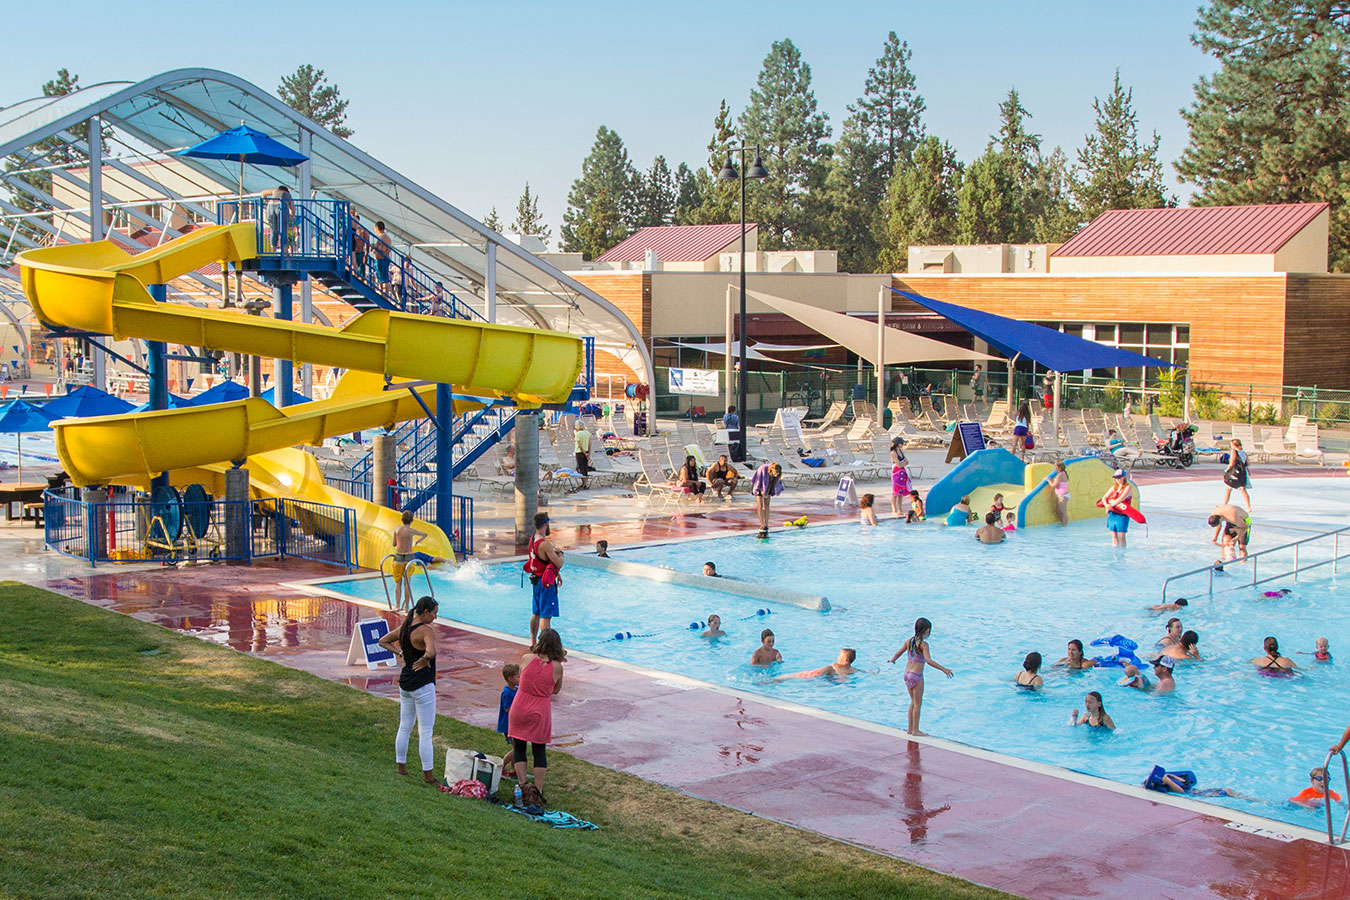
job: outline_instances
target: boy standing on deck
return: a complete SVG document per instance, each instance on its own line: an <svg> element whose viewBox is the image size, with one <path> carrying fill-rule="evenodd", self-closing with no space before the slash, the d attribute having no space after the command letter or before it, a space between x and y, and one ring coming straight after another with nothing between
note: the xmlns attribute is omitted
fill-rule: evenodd
<svg viewBox="0 0 1350 900"><path fill-rule="evenodd" d="M412 511L404 511L402 515L402 524L393 530L394 556L392 572L395 583L395 603L400 608L407 608L411 608L413 603L411 578L406 577L407 564L415 559L414 545L427 537L427 533L410 527L414 517Z"/></svg>
<svg viewBox="0 0 1350 900"><path fill-rule="evenodd" d="M503 771L509 773L514 772L513 757L513 742L507 735L509 724L509 711L518 690L520 671L519 664L507 664L501 669L505 685L500 694L497 732L502 734L509 748L503 758Z"/></svg>

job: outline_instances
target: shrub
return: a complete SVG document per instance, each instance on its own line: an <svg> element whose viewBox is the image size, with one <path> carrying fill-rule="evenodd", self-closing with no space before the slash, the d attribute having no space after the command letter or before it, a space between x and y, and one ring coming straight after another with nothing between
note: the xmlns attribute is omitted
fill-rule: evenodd
<svg viewBox="0 0 1350 900"><path fill-rule="evenodd" d="M1172 368L1164 371L1156 378L1156 386L1158 390L1158 395L1156 403L1156 411L1160 416L1177 417L1182 416L1184 411L1184 378L1179 369Z"/></svg>
<svg viewBox="0 0 1350 900"><path fill-rule="evenodd" d="M1123 391L1124 387L1123 382L1117 379L1113 379L1107 383L1103 390L1102 409L1107 412L1118 413L1123 411L1124 405Z"/></svg>

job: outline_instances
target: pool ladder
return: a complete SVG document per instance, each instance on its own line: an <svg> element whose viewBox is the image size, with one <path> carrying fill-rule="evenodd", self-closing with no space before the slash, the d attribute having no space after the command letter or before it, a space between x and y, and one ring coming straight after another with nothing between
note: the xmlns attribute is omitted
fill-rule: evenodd
<svg viewBox="0 0 1350 900"><path fill-rule="evenodd" d="M396 606L394 597L390 595L389 584L389 579L392 573L386 571L386 564L394 560L397 554L389 553L380 561L379 572L384 590L387 605L390 610L403 608L401 601ZM434 587L429 576L429 571L425 563L415 558L405 564L404 577L411 580L415 568L420 568L427 582L427 592L434 600Z"/></svg>
<svg viewBox="0 0 1350 900"><path fill-rule="evenodd" d="M1325 790L1326 794L1324 806L1326 811L1328 842L1333 846L1346 843L1347 830L1350 830L1350 811L1348 811L1339 838L1335 837L1332 814L1331 786L1330 763L1334 757L1339 756L1342 762L1345 794L1341 795L1350 803L1350 769L1344 749L1328 752L1323 768L1326 775Z"/></svg>
<svg viewBox="0 0 1350 900"><path fill-rule="evenodd" d="M1338 575L1339 561L1350 558L1350 553L1341 554L1339 550L1340 537L1350 531L1350 526L1344 527L1252 553L1244 557L1223 563L1224 570L1251 563L1251 577L1249 582L1244 577L1244 586L1255 586L1271 581L1292 576L1297 583L1299 572L1330 565L1333 575ZM1266 555L1289 549L1293 550L1293 570L1258 578L1258 560ZM1332 542L1331 558L1301 563L1299 550L1302 545L1329 538ZM1216 564L1169 576L1162 584L1162 603L1167 603L1169 585L1174 581L1200 574L1209 574L1208 594L1212 599L1214 592L1214 576Z"/></svg>

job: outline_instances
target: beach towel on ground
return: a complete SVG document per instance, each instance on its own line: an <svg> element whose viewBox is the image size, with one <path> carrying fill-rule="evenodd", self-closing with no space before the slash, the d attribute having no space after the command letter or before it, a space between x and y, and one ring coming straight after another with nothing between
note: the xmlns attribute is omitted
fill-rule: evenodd
<svg viewBox="0 0 1350 900"><path fill-rule="evenodd" d="M537 806L519 807L506 805L506 809L535 821L557 828L574 828L584 830L599 830L597 826L563 811L544 811L542 807Z"/></svg>

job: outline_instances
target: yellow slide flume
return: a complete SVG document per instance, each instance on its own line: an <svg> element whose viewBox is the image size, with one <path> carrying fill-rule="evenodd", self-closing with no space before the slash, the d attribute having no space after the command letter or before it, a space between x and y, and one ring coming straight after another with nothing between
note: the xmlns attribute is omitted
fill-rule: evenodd
<svg viewBox="0 0 1350 900"><path fill-rule="evenodd" d="M361 566L377 566L398 515L327 487L312 456L284 448L425 415L408 388L385 390L385 377L453 384L459 393L512 398L523 407L567 400L585 358L582 339L556 332L376 310L365 312L340 329L243 315L241 311L208 309L156 302L146 289L217 261L237 263L258 256L254 224L207 227L135 256L107 241L31 250L17 256L25 292L42 322L73 329L331 366L351 370L332 399L278 410L257 398L203 407L54 423L59 456L76 484L142 483L160 472L223 472L222 462L248 460L255 494L330 502L357 510ZM435 555L450 556L448 539L431 525L418 526L433 533L425 549ZM434 409L434 386L412 388ZM211 480L218 493L223 491L223 478Z"/></svg>
<svg viewBox="0 0 1350 900"><path fill-rule="evenodd" d="M245 315L241 310L206 309L154 301L145 284L162 283L214 261L237 262L257 256L254 224L206 227L134 257L110 241L28 250L17 257L26 296L44 323L80 330L274 358L454 385L458 393L509 396L526 405L566 402L585 358L582 339L557 332L379 310L366 311L340 329Z"/></svg>

